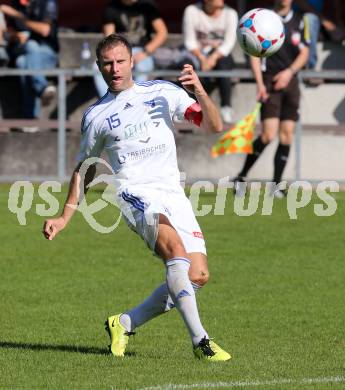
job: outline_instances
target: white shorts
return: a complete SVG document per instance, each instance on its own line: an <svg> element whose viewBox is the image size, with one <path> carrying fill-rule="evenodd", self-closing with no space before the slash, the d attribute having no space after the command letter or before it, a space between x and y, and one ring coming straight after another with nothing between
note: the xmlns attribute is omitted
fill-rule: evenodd
<svg viewBox="0 0 345 390"><path fill-rule="evenodd" d="M204 239L199 225L196 219L190 202L183 192L179 193L169 193L163 190L147 189L140 188L133 191L127 190L119 194L119 203L125 219L129 227L139 235L147 244L150 249L154 251L158 233L159 213L166 216L179 235L183 243L187 253L199 252L206 255L206 248Z"/></svg>

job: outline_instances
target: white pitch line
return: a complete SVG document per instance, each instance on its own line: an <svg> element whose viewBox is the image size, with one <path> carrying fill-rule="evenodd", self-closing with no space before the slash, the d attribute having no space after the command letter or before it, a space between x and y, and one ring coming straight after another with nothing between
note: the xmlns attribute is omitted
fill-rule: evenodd
<svg viewBox="0 0 345 390"><path fill-rule="evenodd" d="M214 388L212 389L221 388L250 387L261 386L274 386L286 384L293 384L302 385L307 384L330 383L338 383L345 382L345 377L341 376L334 377L304 378L299 380L291 379L285 379L266 381L245 381L223 382L200 383L188 384L167 384L159 386L148 387L137 389L140 390L181 390L199 388L207 388L205 389Z"/></svg>

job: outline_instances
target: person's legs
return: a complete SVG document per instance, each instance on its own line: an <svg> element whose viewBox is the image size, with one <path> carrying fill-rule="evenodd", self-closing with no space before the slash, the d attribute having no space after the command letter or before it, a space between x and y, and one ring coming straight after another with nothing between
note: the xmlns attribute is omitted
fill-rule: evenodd
<svg viewBox="0 0 345 390"><path fill-rule="evenodd" d="M279 131L279 144L275 155L274 164L274 173L273 182L278 183L281 181L282 175L287 162L291 145L293 141L293 136L296 123L299 117L299 112L300 90L297 78L293 78L290 82L283 95Z"/></svg>
<svg viewBox="0 0 345 390"><path fill-rule="evenodd" d="M164 283L156 289L153 292L144 302L130 310L122 314L120 318L120 323L125 327L128 332L133 332L137 327L141 326L147 322L160 315L169 312L175 305L171 297L166 283ZM188 253L186 258L190 260L190 266L188 276L195 293L206 284L209 278L209 273L207 263L207 258L205 254L196 252L194 253Z"/></svg>
<svg viewBox="0 0 345 390"><path fill-rule="evenodd" d="M305 16L305 20L307 24L307 28L309 29L310 41L309 53L308 66L309 69L314 69L316 65L317 61L317 43L319 35L320 29L320 21L319 17L315 14L311 13L307 13L303 16Z"/></svg>
<svg viewBox="0 0 345 390"><path fill-rule="evenodd" d="M207 333L203 327L200 320L196 302L194 290L188 276L190 266L190 262L181 239L176 231L164 215L160 215L159 220L159 225L155 251L164 260L166 267L166 281L169 293L176 307L180 313L188 329L194 345L198 345L201 339L205 337L208 339Z"/></svg>
<svg viewBox="0 0 345 390"><path fill-rule="evenodd" d="M254 141L253 146L253 153L246 156L245 163L241 171L237 177L246 177L248 173L251 168L255 163L268 144L270 142L274 139L278 131L279 125L279 118L268 118L263 120L262 125L262 134Z"/></svg>
<svg viewBox="0 0 345 390"><path fill-rule="evenodd" d="M279 144L275 155L274 162L274 175L273 180L277 185L281 181L282 175L288 159L291 144L292 144L295 125L295 121L291 120L284 120L280 122L279 137Z"/></svg>
<svg viewBox="0 0 345 390"><path fill-rule="evenodd" d="M222 361L230 359L230 355L210 340L200 321L194 292L207 282L209 276L205 244L199 225L195 218L191 204L184 194L170 194L160 191L156 193L144 190L140 195L126 192L121 195L123 199L136 200L135 206L132 202L130 212L126 211L125 205L121 205L126 221L130 228L140 235L150 248L162 259L166 266L166 283L160 286L140 305L124 313L109 317L106 322L106 329L110 335L111 343L110 350L116 356L124 356L125 351L129 336L136 327L142 325L151 319L176 307L184 320L192 339L195 357L217 361ZM139 205L146 206L145 212L136 207ZM169 217L162 213L168 213Z"/></svg>
<svg viewBox="0 0 345 390"><path fill-rule="evenodd" d="M229 77L225 77L227 78L217 78L217 84L219 88L220 94L220 98L221 106L231 106L231 81ZM219 59L214 69L217 70L231 70L233 67L233 60L231 55Z"/></svg>
<svg viewBox="0 0 345 390"><path fill-rule="evenodd" d="M31 119L35 118L33 114L35 110L35 91L33 90L31 81L29 76L20 76L21 85L23 101L23 114L24 118ZM16 68L25 70L28 69L27 62L27 56L24 54L20 54L16 59Z"/></svg>
<svg viewBox="0 0 345 390"><path fill-rule="evenodd" d="M57 55L48 45L41 45L37 42L32 40L27 41L23 47L23 53L16 59L16 67L22 69L41 69L54 68L57 63ZM42 93L48 84L48 83L44 75L35 75L33 76L25 76L21 78L24 103L24 114L26 118L35 118L39 117L40 106L40 102L39 98Z"/></svg>
<svg viewBox="0 0 345 390"><path fill-rule="evenodd" d="M139 72L134 76L135 81L147 81L149 78L146 72L150 72L153 71L154 67L154 63L153 58L152 56L147 56L146 58L139 62L135 64L134 69L135 72ZM132 50L132 54L134 55L139 52L143 50L143 48L139 47L133 47ZM139 73L142 72L144 73Z"/></svg>
<svg viewBox="0 0 345 390"><path fill-rule="evenodd" d="M219 89L220 99L221 106L220 111L222 119L225 123L231 123L233 119L232 116L231 92L232 88L231 81L229 77L223 78L216 78L216 82ZM217 70L231 70L233 67L233 60L231 55L219 59L214 69Z"/></svg>

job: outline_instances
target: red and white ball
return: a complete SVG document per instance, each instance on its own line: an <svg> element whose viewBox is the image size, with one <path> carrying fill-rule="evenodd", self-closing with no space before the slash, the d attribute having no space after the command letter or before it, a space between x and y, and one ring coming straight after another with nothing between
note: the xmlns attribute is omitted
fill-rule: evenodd
<svg viewBox="0 0 345 390"><path fill-rule="evenodd" d="M279 15L273 11L261 8L257 8L250 11L243 15L238 24L237 31L237 38L241 47L247 54L258 57L267 57L272 55L280 49L284 42L285 37L284 30L284 26Z"/></svg>

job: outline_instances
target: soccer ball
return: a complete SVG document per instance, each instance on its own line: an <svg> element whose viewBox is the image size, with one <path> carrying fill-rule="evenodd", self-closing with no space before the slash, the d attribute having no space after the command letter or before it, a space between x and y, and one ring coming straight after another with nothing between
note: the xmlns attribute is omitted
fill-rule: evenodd
<svg viewBox="0 0 345 390"><path fill-rule="evenodd" d="M247 54L258 57L267 57L272 55L280 49L285 39L284 28L283 24L279 15L269 9L258 8L250 11L243 15L238 24L237 31L237 38L241 47Z"/></svg>

